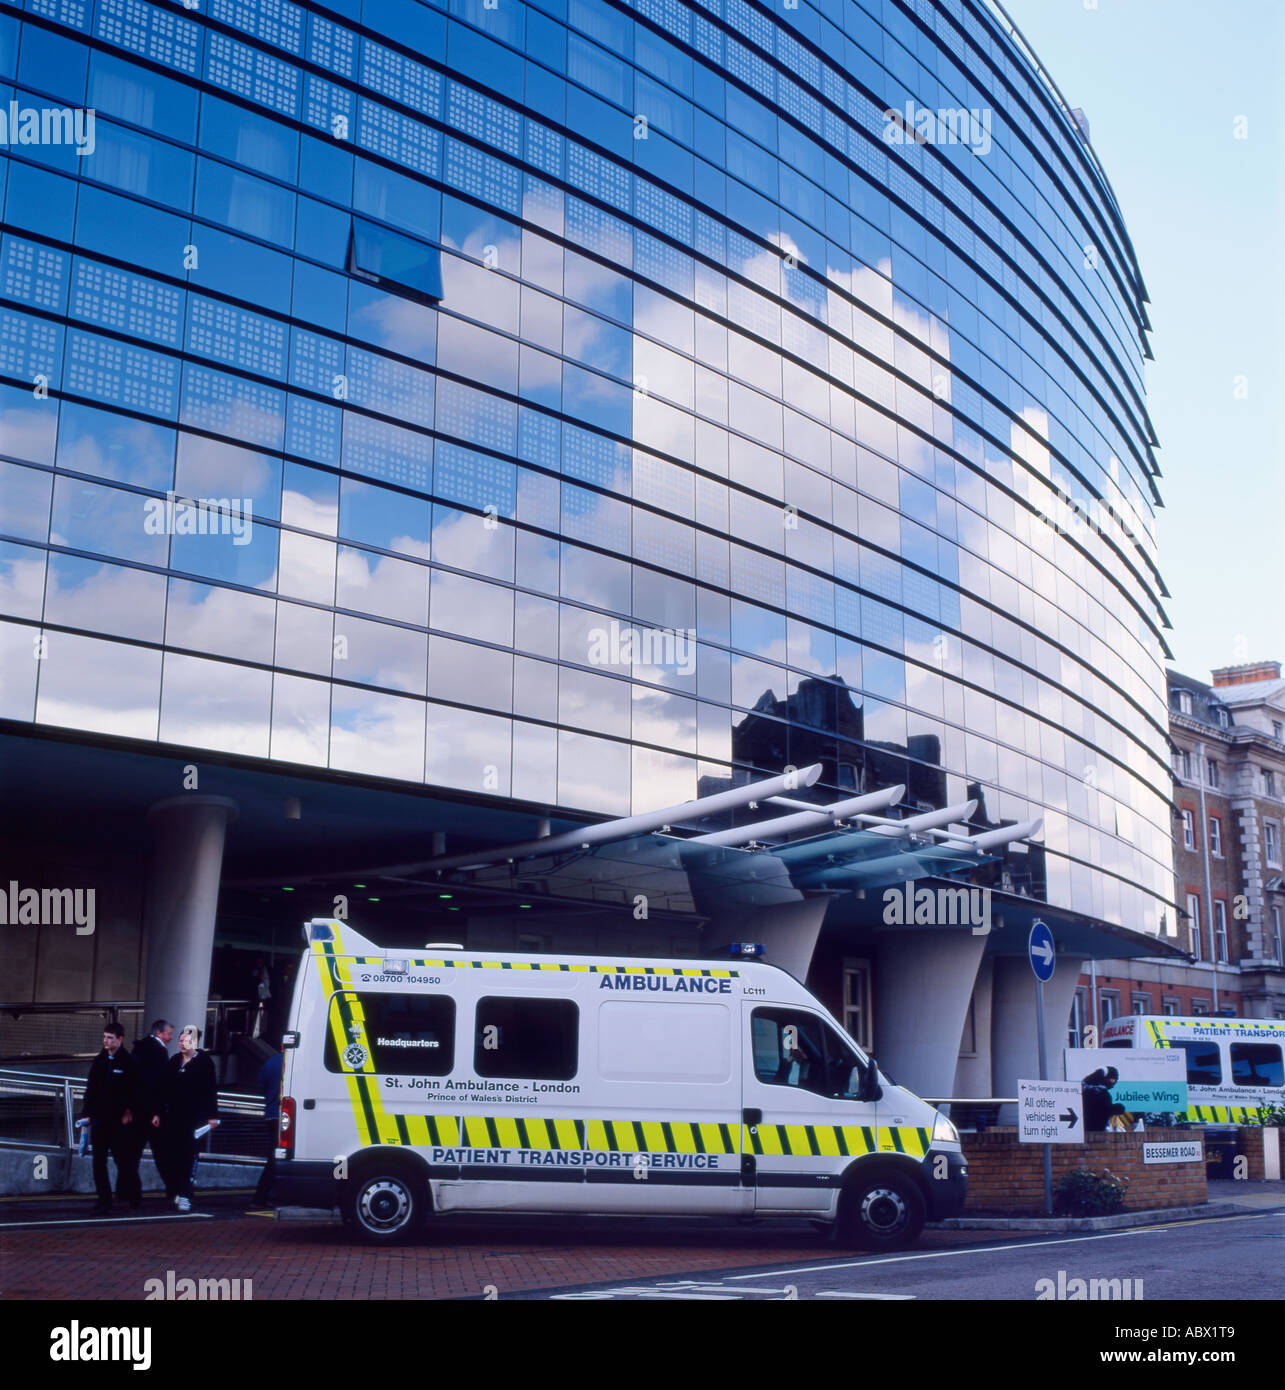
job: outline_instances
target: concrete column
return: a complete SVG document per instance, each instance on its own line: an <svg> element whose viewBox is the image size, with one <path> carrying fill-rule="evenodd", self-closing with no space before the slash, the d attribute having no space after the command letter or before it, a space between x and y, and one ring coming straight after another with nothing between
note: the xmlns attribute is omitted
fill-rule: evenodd
<svg viewBox="0 0 1285 1390"><path fill-rule="evenodd" d="M1035 979L1027 959L1023 957L995 957L991 1031L992 1081L994 1096L1016 1097L1018 1079L1035 1079L1039 1077L1036 1029ZM1062 1052L1067 1044L1067 1025L1083 959L1058 955L1053 979L1044 986L1047 1059L1050 1079L1062 1079ZM1016 1124L1016 1106L1001 1107L1000 1123Z"/></svg>
<svg viewBox="0 0 1285 1390"><path fill-rule="evenodd" d="M204 1031L226 826L237 812L236 802L220 797L175 797L152 805L148 813L154 836L154 850L149 868L144 911L144 936L147 955L144 1029L157 1017L167 1018L178 1030L192 1022Z"/></svg>
<svg viewBox="0 0 1285 1390"><path fill-rule="evenodd" d="M942 1098L952 1096L962 1029L987 938L964 931L898 929L881 935L877 949L873 989L874 1055L898 1084L923 1097Z"/></svg>
<svg viewBox="0 0 1285 1390"><path fill-rule="evenodd" d="M960 1056L956 1069L952 1095L963 1098L987 1096L991 1094L991 1030L993 967L994 957L984 957L979 966L974 984L973 998L975 1051L972 1056Z"/></svg>
<svg viewBox="0 0 1285 1390"><path fill-rule="evenodd" d="M822 923L831 898L828 894L768 907L747 909L713 916L702 929L702 948L711 951L731 942L763 943L765 949L765 959L787 971L800 981L805 982Z"/></svg>

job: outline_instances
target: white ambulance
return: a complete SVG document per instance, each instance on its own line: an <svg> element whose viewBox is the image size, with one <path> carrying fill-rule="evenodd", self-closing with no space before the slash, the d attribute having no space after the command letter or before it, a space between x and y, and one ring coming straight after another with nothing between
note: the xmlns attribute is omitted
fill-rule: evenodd
<svg viewBox="0 0 1285 1390"><path fill-rule="evenodd" d="M1196 1123L1231 1125L1255 1123L1265 1107L1285 1107L1285 1020L1261 1020L1200 1016L1130 1016L1117 1017L1102 1028L1103 1048L1176 1048L1186 1052L1188 1103L1186 1118Z"/></svg>
<svg viewBox="0 0 1285 1390"><path fill-rule="evenodd" d="M879 1249L912 1241L926 1220L956 1215L963 1207L967 1171L957 1131L946 1117L884 1076L799 981L739 946L717 962L478 952L443 946L384 951L336 919L313 919L286 1033L276 1186L277 1206L334 1207L366 1242L392 1243L409 1238L440 1212L514 1212L803 1217L835 1225L843 1242Z"/></svg>

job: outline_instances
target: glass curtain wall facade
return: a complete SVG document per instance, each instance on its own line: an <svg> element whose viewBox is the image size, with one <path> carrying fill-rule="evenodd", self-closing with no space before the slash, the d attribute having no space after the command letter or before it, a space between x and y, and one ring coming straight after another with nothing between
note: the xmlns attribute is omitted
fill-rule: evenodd
<svg viewBox="0 0 1285 1390"><path fill-rule="evenodd" d="M571 811L622 814L676 802L750 773L822 760L824 799L904 779L914 807L980 797L988 824L1044 816L1048 899L1129 926L1155 931L1172 884L1153 438L1143 404L1145 293L1113 195L1062 105L983 4L832 0L773 7L736 0L333 1L32 0L0 6L0 102L9 116L0 271L0 716L10 720L418 783ZM92 140L23 139L58 107L93 110ZM914 138L916 112L974 111L964 139Z"/></svg>

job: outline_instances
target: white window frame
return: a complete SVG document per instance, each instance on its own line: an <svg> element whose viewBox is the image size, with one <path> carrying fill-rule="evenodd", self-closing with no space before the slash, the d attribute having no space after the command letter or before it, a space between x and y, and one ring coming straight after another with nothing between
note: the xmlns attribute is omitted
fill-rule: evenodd
<svg viewBox="0 0 1285 1390"><path fill-rule="evenodd" d="M1282 940L1282 910L1280 906L1272 906L1272 957L1278 963L1285 963L1282 954L1283 945Z"/></svg>
<svg viewBox="0 0 1285 1390"><path fill-rule="evenodd" d="M1184 780L1189 781L1192 779L1192 767L1191 752L1188 750L1181 750L1181 774Z"/></svg>
<svg viewBox="0 0 1285 1390"><path fill-rule="evenodd" d="M1223 899L1215 898L1213 903L1214 913L1215 952L1218 963L1228 963L1227 905Z"/></svg>
<svg viewBox="0 0 1285 1390"><path fill-rule="evenodd" d="M1195 852L1194 825L1194 812L1184 808L1181 812L1181 817L1183 828L1183 848L1190 852Z"/></svg>
<svg viewBox="0 0 1285 1390"><path fill-rule="evenodd" d="M1208 828L1210 852L1214 857L1222 858L1221 822L1219 817L1210 815L1209 820L1209 828Z"/></svg>
<svg viewBox="0 0 1285 1390"><path fill-rule="evenodd" d="M1216 790L1220 787L1220 776L1218 760L1206 758L1206 780L1209 787Z"/></svg>
<svg viewBox="0 0 1285 1390"><path fill-rule="evenodd" d="M844 1029L863 1051L869 1053L873 1046L873 997L871 973L871 962L867 959L843 958L843 1011L842 1020ZM852 986L854 979L857 983L858 999L853 1003Z"/></svg>
<svg viewBox="0 0 1285 1390"><path fill-rule="evenodd" d="M1184 690L1177 691L1179 712L1185 715L1190 715L1192 712L1192 696L1190 691Z"/></svg>
<svg viewBox="0 0 1285 1390"><path fill-rule="evenodd" d="M1203 954L1201 942L1201 913L1200 898L1198 894L1188 893L1186 897L1186 905L1191 923L1193 954L1195 960L1199 961L1203 959Z"/></svg>
<svg viewBox="0 0 1285 1390"><path fill-rule="evenodd" d="M1282 868L1280 827L1277 822L1270 820L1264 820L1263 824L1264 832L1264 852L1267 863L1273 867Z"/></svg>

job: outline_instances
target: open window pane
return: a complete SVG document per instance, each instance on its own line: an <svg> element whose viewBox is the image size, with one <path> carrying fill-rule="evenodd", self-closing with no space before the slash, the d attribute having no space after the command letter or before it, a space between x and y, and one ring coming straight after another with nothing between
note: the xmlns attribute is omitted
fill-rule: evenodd
<svg viewBox="0 0 1285 1390"><path fill-rule="evenodd" d="M382 285L399 287L426 298L441 299L443 293L439 249L358 217L353 217L349 251L349 270Z"/></svg>

